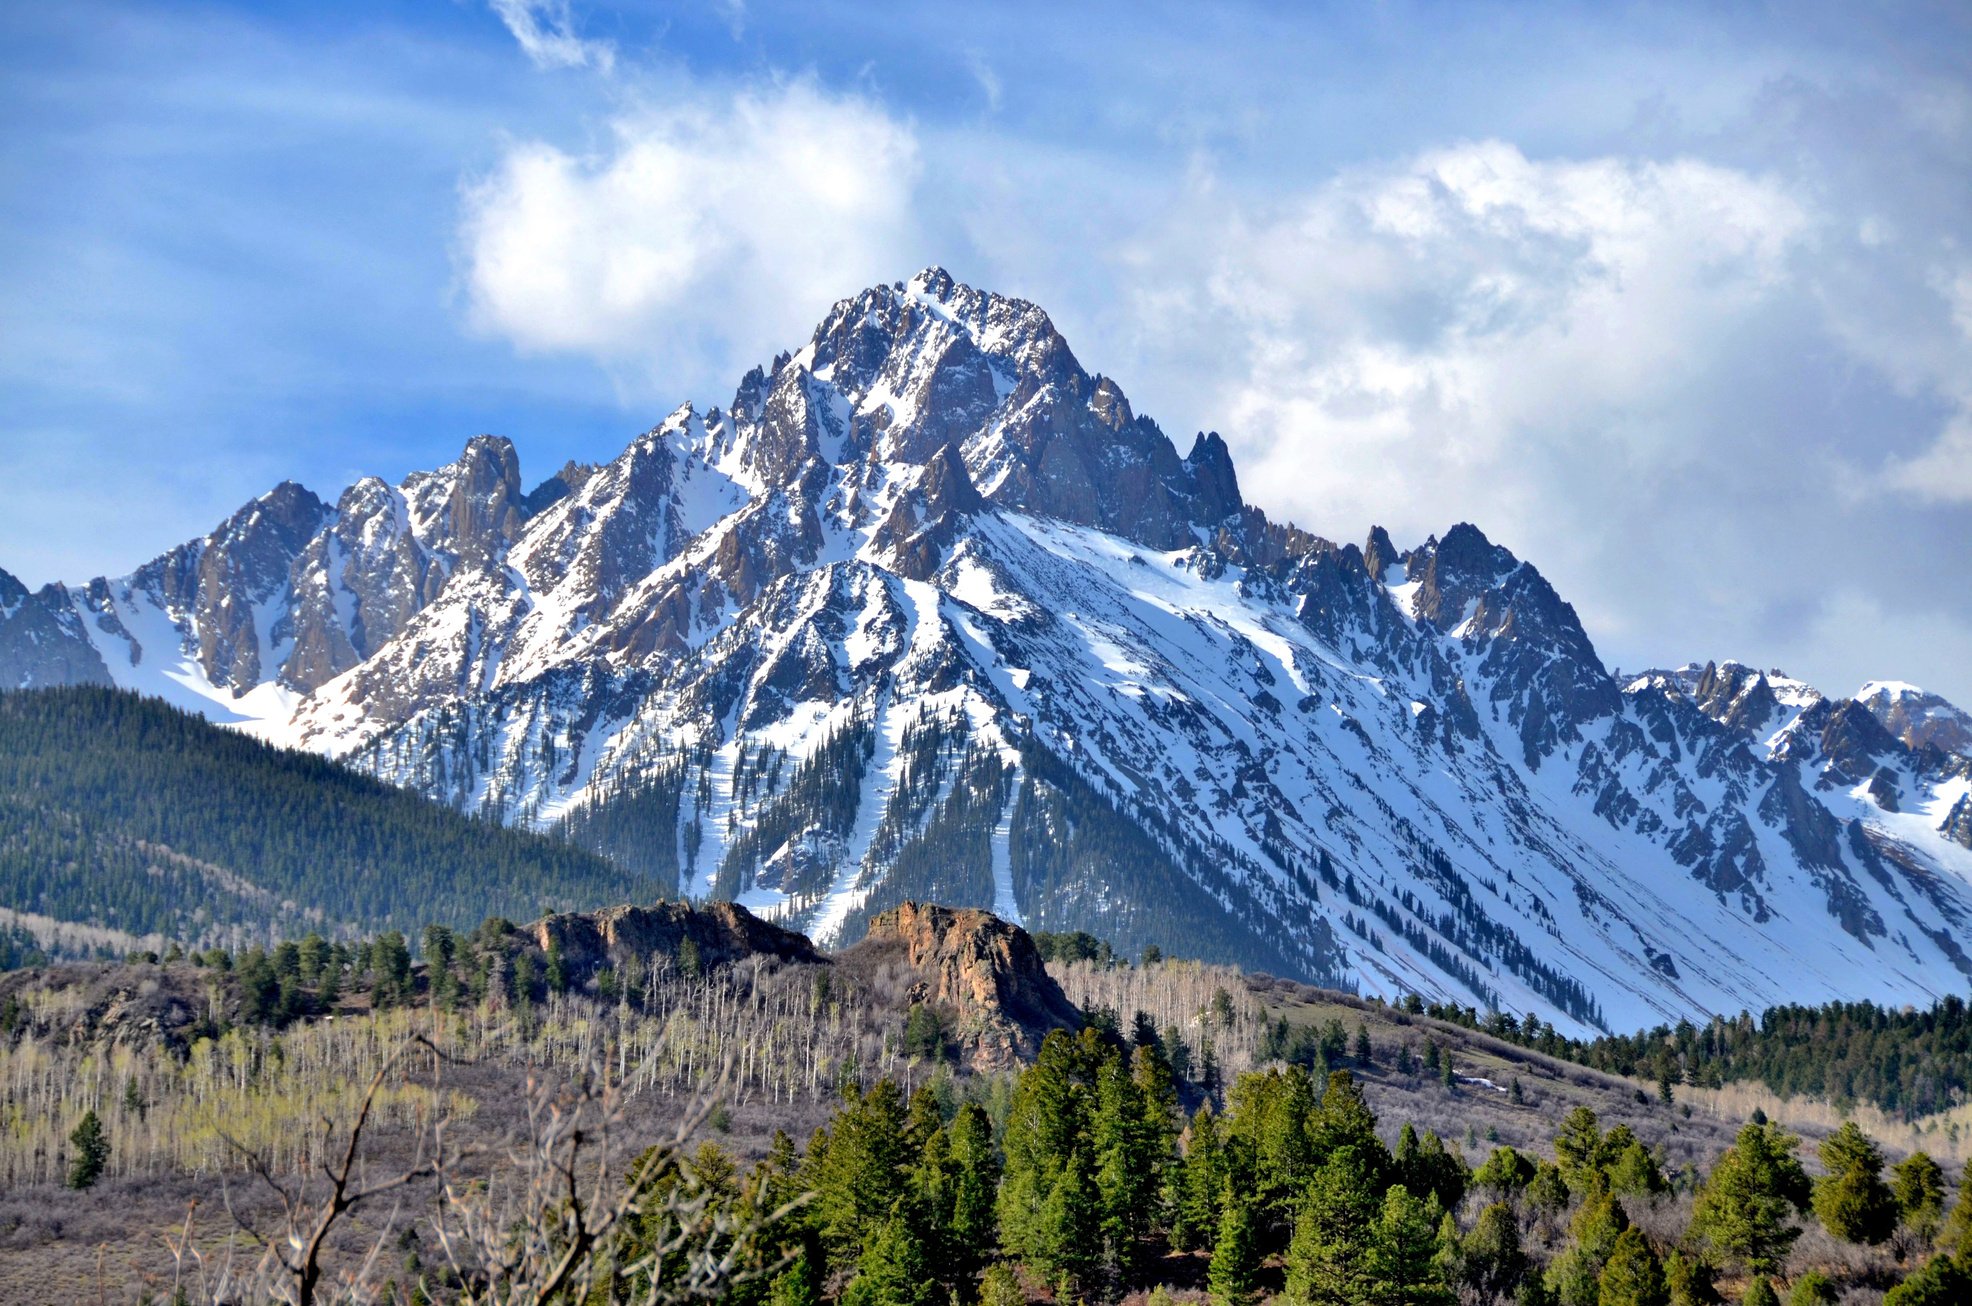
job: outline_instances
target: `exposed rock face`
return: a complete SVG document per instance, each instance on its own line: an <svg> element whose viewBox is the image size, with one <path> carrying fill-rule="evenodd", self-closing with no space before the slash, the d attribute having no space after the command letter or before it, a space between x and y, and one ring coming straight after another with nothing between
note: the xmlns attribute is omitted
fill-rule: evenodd
<svg viewBox="0 0 1972 1306"><path fill-rule="evenodd" d="M0 688L41 687L67 684L111 684L111 676L100 655L89 640L79 617L61 587L51 584L31 594L16 577L0 569Z"/></svg>
<svg viewBox="0 0 1972 1306"><path fill-rule="evenodd" d="M1857 701L1877 718L1887 731L1912 749L1933 748L1945 753L1972 756L1972 716L1941 697L1910 685L1893 682L1871 682L1858 693Z"/></svg>
<svg viewBox="0 0 1972 1306"><path fill-rule="evenodd" d="M1972 795L1966 795L1959 798L1948 813L1941 827L1942 834L1968 849L1972 849Z"/></svg>
<svg viewBox="0 0 1972 1306"><path fill-rule="evenodd" d="M977 1070L1007 1069L1035 1056L1047 1031L1080 1027L1080 1015L1051 978L1029 934L985 911L908 902L872 917L866 939L842 955L843 964L865 967L899 959L919 976L909 991L910 1000L939 1008L952 1019L962 1057Z"/></svg>
<svg viewBox="0 0 1972 1306"><path fill-rule="evenodd" d="M32 596L0 584L0 671L14 684L93 678L236 712L267 738L328 753L445 802L514 822L558 823L680 896L771 902L825 945L856 937L872 916L913 899L966 903L1034 928L1091 930L1131 953L1149 944L1384 995L1413 991L1484 1008L1539 1012L1576 1034L1795 1000L1921 1001L1961 989L1971 969L1972 867L1951 812L1972 759L1951 751L1956 714L1903 685L1846 705L1782 674L1720 661L1614 680L1571 609L1532 565L1466 524L1407 552L1380 529L1359 546L1325 541L1246 505L1224 440L1203 433L1184 456L1111 379L1086 370L1038 306L964 286L938 268L840 300L806 342L745 375L726 408L683 406L606 462L569 465L526 495L512 446L480 436L445 468L353 487L280 572L309 502L288 488L140 574Z"/></svg>
<svg viewBox="0 0 1972 1306"><path fill-rule="evenodd" d="M108 963L67 963L0 973L0 1002L19 998L25 1026L20 1031L43 1039L81 1045L168 1046L182 1053L189 1041L187 1032L212 1003L206 986L212 975L183 962L164 966ZM63 992L65 1001L46 1003L28 1002L31 995Z"/></svg>
<svg viewBox="0 0 1972 1306"><path fill-rule="evenodd" d="M676 960L687 939L696 947L700 966L711 968L762 956L780 962L821 964L827 961L805 937L762 921L736 903L716 902L698 905L666 901L652 906L620 905L594 912L549 916L526 927L524 931L544 952L558 944L564 961L573 975L586 976L606 964L619 967L632 960L647 965L656 957Z"/></svg>

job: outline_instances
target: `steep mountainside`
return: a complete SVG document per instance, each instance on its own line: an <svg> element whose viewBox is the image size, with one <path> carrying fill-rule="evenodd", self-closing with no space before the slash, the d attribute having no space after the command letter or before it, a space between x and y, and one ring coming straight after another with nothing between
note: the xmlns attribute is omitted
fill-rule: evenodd
<svg viewBox="0 0 1972 1306"><path fill-rule="evenodd" d="M701 897L732 897L830 943L854 940L872 915L910 898L986 906L1037 928L1077 928L1377 993L1407 990L1548 1015L1573 1030L1836 996L1916 1001L1965 986L1972 960L1972 769L1938 709L1895 696L1843 701L1730 664L1613 680L1569 607L1535 569L1466 524L1404 551L1379 529L1359 548L1273 522L1243 501L1225 443L1202 434L1184 456L1110 379L1086 371L1039 307L964 287L937 270L839 302L803 348L745 376L728 408L681 408L605 465L571 466L527 492L511 445L479 436L453 464L395 485L360 481L331 508L287 485L133 576L0 599L0 670L20 683L100 678L165 693L265 738L301 744L465 809L568 832L655 883Z"/></svg>
<svg viewBox="0 0 1972 1306"><path fill-rule="evenodd" d="M554 839L472 818L324 759L268 746L156 702L110 688L76 687L0 693L0 906L32 916L65 946L157 934L189 944L243 945L316 929L416 929L429 921L469 927L490 914L529 917L545 906L568 907L651 893L651 886L599 857ZM78 923L96 930L54 929L53 922Z"/></svg>

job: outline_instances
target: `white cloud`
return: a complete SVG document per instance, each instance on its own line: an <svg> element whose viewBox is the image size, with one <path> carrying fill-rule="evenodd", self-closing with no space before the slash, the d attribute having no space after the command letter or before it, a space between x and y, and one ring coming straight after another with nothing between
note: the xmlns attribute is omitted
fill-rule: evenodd
<svg viewBox="0 0 1972 1306"><path fill-rule="evenodd" d="M611 42L583 38L576 35L569 0L490 0L491 5L531 61L539 68L570 68L591 66L608 74L614 67L615 51Z"/></svg>
<svg viewBox="0 0 1972 1306"><path fill-rule="evenodd" d="M1591 453L1613 478L1637 462L1670 467L1701 454L1713 434L1687 407L1735 331L1765 307L1810 228L1809 213L1780 183L1699 161L1538 161L1495 141L1435 150L1400 165L1349 172L1289 203L1250 208L1199 182L1177 221L1131 254L1150 364L1202 392L1203 407L1243 453L1248 482L1279 489L1283 507L1313 526L1355 529L1374 520L1417 532L1449 524L1448 512L1477 517L1509 533L1553 512L1557 462L1576 468Z"/></svg>
<svg viewBox="0 0 1972 1306"><path fill-rule="evenodd" d="M744 366L805 337L830 303L864 285L908 274L914 238L912 195L920 167L913 131L864 99L829 95L806 82L738 94L723 103L676 106L617 121L611 146L600 155L578 157L538 140L513 145L494 173L468 190L461 238L475 325L530 352L568 352L596 357L633 388L660 381L671 398L682 385L730 385Z"/></svg>

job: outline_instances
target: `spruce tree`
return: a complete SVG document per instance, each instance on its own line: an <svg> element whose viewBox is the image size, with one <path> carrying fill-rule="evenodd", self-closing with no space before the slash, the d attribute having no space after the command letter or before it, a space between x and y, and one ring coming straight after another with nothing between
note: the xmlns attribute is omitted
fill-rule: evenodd
<svg viewBox="0 0 1972 1306"><path fill-rule="evenodd" d="M1881 1175L1883 1159L1878 1148L1853 1121L1847 1121L1821 1145L1820 1155L1826 1174L1813 1187L1813 1207L1818 1218L1832 1236L1851 1243L1879 1244L1887 1240L1897 1226L1897 1202Z"/></svg>
<svg viewBox="0 0 1972 1306"><path fill-rule="evenodd" d="M75 1150L67 1176L67 1187L78 1190L92 1187L104 1173L110 1153L110 1147L106 1131L93 1108L86 1112L69 1136L69 1141Z"/></svg>

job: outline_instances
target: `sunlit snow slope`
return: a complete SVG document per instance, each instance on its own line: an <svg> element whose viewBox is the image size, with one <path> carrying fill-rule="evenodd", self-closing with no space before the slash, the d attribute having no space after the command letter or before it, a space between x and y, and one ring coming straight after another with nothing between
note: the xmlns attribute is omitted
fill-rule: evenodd
<svg viewBox="0 0 1972 1306"><path fill-rule="evenodd" d="M1536 571L1464 524L1404 552L1379 530L1362 546L1332 544L1246 506L1223 441L1202 435L1186 457L1106 379L1086 372L1038 307L962 287L938 270L840 302L805 347L747 375L727 408L681 409L604 466L570 465L530 491L505 440L476 437L454 463L396 486L365 479L330 506L288 484L130 577L29 593L0 572L0 680L17 685L100 679L151 691L271 739L324 751L468 809L555 827L689 894L733 897L836 941L905 896L987 906L1039 928L1089 928L1131 951L1147 943L1386 994L1410 990L1547 1017L1572 1030L1837 996L1911 1001L1963 989L1972 970L1972 717L1910 686L1873 684L1853 701L1729 662L1611 679L1570 609Z"/></svg>

